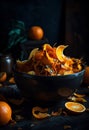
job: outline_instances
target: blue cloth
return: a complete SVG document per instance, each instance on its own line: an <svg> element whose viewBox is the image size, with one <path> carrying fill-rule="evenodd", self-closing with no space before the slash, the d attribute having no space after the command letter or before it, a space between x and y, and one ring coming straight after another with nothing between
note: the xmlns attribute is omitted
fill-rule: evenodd
<svg viewBox="0 0 89 130"><path fill-rule="evenodd" d="M38 120L33 118L31 114L31 109L34 105L34 103L30 101L25 103L21 106L19 106L19 109L22 109L23 110L20 114L24 115L25 118L23 120L19 121L14 125L12 126L9 124L5 126L1 127L0 126L0 130L18 130L18 128L22 128L22 130L47 130L45 129L52 130L66 130L64 129L69 130L84 130L89 129L89 112L84 111L86 112L76 115L77 114L73 115L75 114L69 115L63 115L54 117L50 117L46 119L42 120ZM0 89L0 93L1 93L5 96L11 98L11 97L17 99L21 98L22 95L20 95L20 91L18 89L16 85L9 85L9 86L1 88ZM88 101L83 104L87 107L85 108L89 108L89 88L83 87L85 88L80 89L79 92L85 94L86 94L86 99ZM66 99L62 99L64 100L58 102L58 103L54 105L56 106L53 106L54 108L58 106L62 107L64 110L64 105L67 100ZM13 106L13 103L12 106L13 110L18 108L17 107L17 106ZM50 111L50 106L49 109ZM66 125L66 129L65 127Z"/></svg>

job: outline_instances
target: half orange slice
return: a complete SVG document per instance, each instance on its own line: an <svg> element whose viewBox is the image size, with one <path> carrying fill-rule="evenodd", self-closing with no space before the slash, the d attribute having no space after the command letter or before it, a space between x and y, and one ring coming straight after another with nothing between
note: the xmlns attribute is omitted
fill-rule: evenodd
<svg viewBox="0 0 89 130"><path fill-rule="evenodd" d="M81 113L85 111L86 109L86 107L80 103L74 102L67 102L66 101L65 106L69 111L76 113Z"/></svg>

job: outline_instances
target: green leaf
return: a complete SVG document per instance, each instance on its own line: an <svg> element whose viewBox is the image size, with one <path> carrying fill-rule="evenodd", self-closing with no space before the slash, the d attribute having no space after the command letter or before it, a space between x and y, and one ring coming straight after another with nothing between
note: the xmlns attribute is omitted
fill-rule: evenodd
<svg viewBox="0 0 89 130"><path fill-rule="evenodd" d="M10 31L8 35L10 36L15 34L20 35L21 33L21 29L14 29Z"/></svg>

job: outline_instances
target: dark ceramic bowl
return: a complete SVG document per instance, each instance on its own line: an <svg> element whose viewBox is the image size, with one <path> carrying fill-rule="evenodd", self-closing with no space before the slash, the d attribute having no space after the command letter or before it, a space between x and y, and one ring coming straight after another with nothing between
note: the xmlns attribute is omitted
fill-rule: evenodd
<svg viewBox="0 0 89 130"><path fill-rule="evenodd" d="M22 72L18 72L15 67L14 65L14 75L15 81L23 96L27 98L33 99L33 100L45 102L45 101L48 102L52 102L59 101L60 99L60 97L65 97L71 95L75 90L80 88L81 84L82 83L85 70L84 68L81 72L80 70L80 72L68 75L60 76L42 76L30 75Z"/></svg>

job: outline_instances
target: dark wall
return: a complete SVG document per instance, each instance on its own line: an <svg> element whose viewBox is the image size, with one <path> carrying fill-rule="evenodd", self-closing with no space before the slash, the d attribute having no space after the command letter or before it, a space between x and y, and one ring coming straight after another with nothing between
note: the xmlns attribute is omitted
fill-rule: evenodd
<svg viewBox="0 0 89 130"><path fill-rule="evenodd" d="M50 44L53 44L57 42L59 44L68 44L70 45L68 51L67 49L67 53L70 55L78 57L84 57L88 64L89 62L89 57L88 59L89 51L88 45L89 43L89 20L88 22L89 16L89 4L84 0L39 0L1 0L0 3L0 51L3 47L4 49L7 43L8 45L8 28L12 20L19 20L24 22L25 24L26 29L27 31L29 27L33 25L39 25L43 27L45 33L45 37L49 39Z"/></svg>
<svg viewBox="0 0 89 130"><path fill-rule="evenodd" d="M64 21L63 23L64 15L63 17L64 9L63 0L1 0L0 3L0 43L3 48L8 42L8 30L9 24L10 24L12 20L19 20L24 22L27 30L30 26L35 25L39 25L43 28L45 33L45 37L49 39L50 44L54 44L56 42L60 42L62 40L64 31L63 26L64 28Z"/></svg>
<svg viewBox="0 0 89 130"><path fill-rule="evenodd" d="M89 44L89 19L88 21L89 17L89 6L88 2L87 2L84 0L66 0L66 23L65 21L66 27L66 44L69 44L70 46L69 53L74 56L79 57L83 57L87 63L88 65L89 63L89 46L88 48Z"/></svg>

